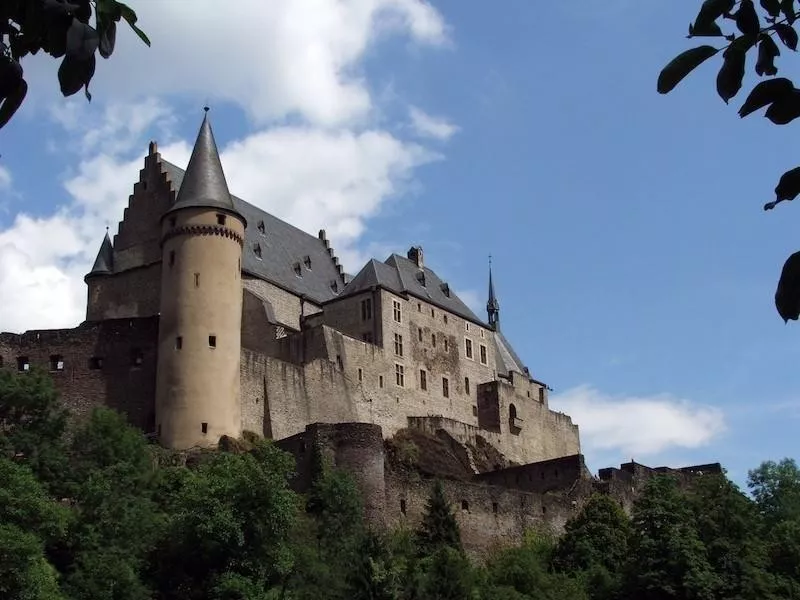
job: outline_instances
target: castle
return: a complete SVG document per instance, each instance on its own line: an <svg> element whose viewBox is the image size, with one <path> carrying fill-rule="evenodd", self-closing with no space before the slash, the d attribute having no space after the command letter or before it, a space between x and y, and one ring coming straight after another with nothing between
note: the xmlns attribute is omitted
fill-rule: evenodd
<svg viewBox="0 0 800 600"><path fill-rule="evenodd" d="M601 481L628 489L644 472L639 464L611 470L594 479L583 464L578 429L569 416L549 409L547 385L533 378L500 328L500 309L490 270L486 321L478 317L425 262L422 248L414 245L406 254L368 262L354 277L345 273L324 231L311 236L229 193L213 133L206 113L185 171L161 158L153 141L113 241L107 233L86 280L88 295L86 320L76 328L0 334L0 367L28 371L33 364L49 368L66 405L78 419L100 404L122 411L131 422L169 448L179 450L216 446L223 436L237 438L247 430L275 440L296 456L301 480L312 443L325 449L336 462L353 470L364 491L370 518L392 524L421 509L423 492L412 502L414 483L384 469L384 441L410 429L447 443L461 458L467 473L451 492L472 498L461 502L463 513L487 515L499 533L487 541L480 532L476 547L521 534L520 523L547 520L562 524L581 499ZM555 493L560 498L548 517L544 496ZM490 449L477 465L478 448ZM497 519L514 514L502 528Z"/></svg>

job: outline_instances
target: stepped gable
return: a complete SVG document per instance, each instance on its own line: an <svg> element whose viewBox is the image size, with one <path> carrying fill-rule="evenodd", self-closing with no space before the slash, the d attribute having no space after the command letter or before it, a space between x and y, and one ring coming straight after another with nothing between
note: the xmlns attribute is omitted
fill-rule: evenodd
<svg viewBox="0 0 800 600"><path fill-rule="evenodd" d="M344 285L343 278L322 240L303 231L231 194L233 209L246 219L245 240L242 256L242 269L245 273L272 283L297 295L303 295L311 301L319 304L338 297L331 284L332 280L339 282L339 291ZM178 196L183 182L185 171L162 158L161 162ZM295 270L299 264L302 277L298 276Z"/></svg>

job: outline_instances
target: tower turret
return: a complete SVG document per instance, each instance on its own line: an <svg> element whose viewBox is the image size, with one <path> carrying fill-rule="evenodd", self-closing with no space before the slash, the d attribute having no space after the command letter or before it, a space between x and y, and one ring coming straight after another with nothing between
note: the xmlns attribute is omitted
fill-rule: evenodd
<svg viewBox="0 0 800 600"><path fill-rule="evenodd" d="M236 209L229 192L211 127L206 113L199 131L187 169L174 204L162 217L162 268L156 401L156 427L162 445L176 449L215 445L223 434L238 438L241 432L240 385L241 320L242 302L241 260L246 220Z"/></svg>
<svg viewBox="0 0 800 600"><path fill-rule="evenodd" d="M489 297L487 303L487 307L488 323L493 330L499 330L500 325L499 318L499 303L496 297L493 284L491 265L491 256L489 262Z"/></svg>

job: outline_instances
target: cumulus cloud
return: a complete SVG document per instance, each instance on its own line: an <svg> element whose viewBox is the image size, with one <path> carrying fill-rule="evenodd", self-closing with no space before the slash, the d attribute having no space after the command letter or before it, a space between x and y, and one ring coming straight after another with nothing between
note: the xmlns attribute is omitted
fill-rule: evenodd
<svg viewBox="0 0 800 600"><path fill-rule="evenodd" d="M692 449L707 445L725 430L724 415L718 408L700 405L668 394L660 394L652 396L614 396L606 394L588 385L583 385L552 396L550 402L552 408L569 414L580 428L585 453L616 451L626 456L645 457L680 448Z"/></svg>
<svg viewBox="0 0 800 600"><path fill-rule="evenodd" d="M426 113L417 107L412 106L409 111L412 128L418 136L431 138L443 141L450 139L453 135L459 131L458 127L442 117L435 117Z"/></svg>
<svg viewBox="0 0 800 600"><path fill-rule="evenodd" d="M315 125L334 126L361 121L370 115L374 105L369 84L360 68L361 59L371 44L389 35L405 35L418 44L439 46L447 42L447 28L439 12L424 0L240 0L223 4L216 0L194 0L189 9L184 2L140 2L136 7L140 25L153 42L149 49L123 24L118 28L116 52L109 62L100 61L92 86L96 99L135 99L142 95L180 95L200 102L230 102L244 107L253 119L262 124L295 115ZM56 66L35 56L25 72L36 78L37 89L50 89Z"/></svg>

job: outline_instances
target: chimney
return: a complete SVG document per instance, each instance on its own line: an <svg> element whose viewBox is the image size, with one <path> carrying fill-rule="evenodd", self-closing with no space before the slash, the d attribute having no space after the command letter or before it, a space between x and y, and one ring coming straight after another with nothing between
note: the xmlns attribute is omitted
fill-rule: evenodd
<svg viewBox="0 0 800 600"><path fill-rule="evenodd" d="M421 246L412 246L409 250L407 255L408 259L415 263L418 268L422 269L424 268L423 253Z"/></svg>

